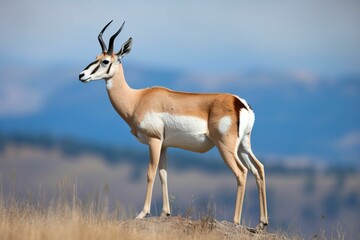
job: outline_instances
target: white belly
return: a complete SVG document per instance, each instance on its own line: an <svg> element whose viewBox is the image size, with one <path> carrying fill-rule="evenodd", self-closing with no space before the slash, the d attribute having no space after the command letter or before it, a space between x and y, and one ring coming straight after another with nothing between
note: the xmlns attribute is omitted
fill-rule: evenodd
<svg viewBox="0 0 360 240"><path fill-rule="evenodd" d="M197 133L175 132L173 133L168 131L168 133L165 132L165 138L163 144L163 146L168 147L175 147L196 152L205 152L209 150L214 146L213 142L209 139L205 133Z"/></svg>
<svg viewBox="0 0 360 240"><path fill-rule="evenodd" d="M174 115L167 113L147 113L138 127L140 131L148 129L149 130L158 132L162 133L163 139L163 147L175 147L184 149L196 152L205 152L211 149L214 145L212 141L208 138L207 133L208 132L207 121L197 117L189 116L182 116Z"/></svg>

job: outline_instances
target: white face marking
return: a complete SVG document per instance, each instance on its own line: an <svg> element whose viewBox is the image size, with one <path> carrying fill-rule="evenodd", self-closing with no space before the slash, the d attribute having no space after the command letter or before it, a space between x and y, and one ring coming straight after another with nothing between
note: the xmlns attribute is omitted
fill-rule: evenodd
<svg viewBox="0 0 360 240"><path fill-rule="evenodd" d="M157 113L151 112L146 114L144 118L141 122L138 127L140 131L147 131L158 134L163 137L163 145L167 147L176 147L185 149L197 152L205 152L212 148L214 145L211 141L207 136L208 129L207 126L207 121L197 117L189 116L183 116L175 115L167 113Z"/></svg>
<svg viewBox="0 0 360 240"><path fill-rule="evenodd" d="M94 80L107 79L112 77L115 73L117 69L119 62L115 60L115 61L112 60L110 56L105 56L104 58L97 60L92 63L84 70L79 74L83 76L79 79L84 82L88 82Z"/></svg>
<svg viewBox="0 0 360 240"><path fill-rule="evenodd" d="M219 122L218 128L221 134L223 135L227 134L226 133L229 129L231 125L232 121L231 122L231 117L229 116L225 116L221 118Z"/></svg>

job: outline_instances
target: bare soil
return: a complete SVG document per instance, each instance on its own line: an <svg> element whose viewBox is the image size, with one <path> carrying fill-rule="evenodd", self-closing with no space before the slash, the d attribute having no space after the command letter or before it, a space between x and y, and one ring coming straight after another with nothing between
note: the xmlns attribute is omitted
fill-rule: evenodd
<svg viewBox="0 0 360 240"><path fill-rule="evenodd" d="M214 239L288 239L290 238L280 233L269 233L265 231L260 231L254 232L254 230L225 221L218 221L212 218L203 218L199 220L193 220L177 216L175 217L169 217L163 218L155 217L151 217L140 220L126 220L120 222L120 228L128 234L129 239L139 239L137 238L146 239L205 239L209 240Z"/></svg>

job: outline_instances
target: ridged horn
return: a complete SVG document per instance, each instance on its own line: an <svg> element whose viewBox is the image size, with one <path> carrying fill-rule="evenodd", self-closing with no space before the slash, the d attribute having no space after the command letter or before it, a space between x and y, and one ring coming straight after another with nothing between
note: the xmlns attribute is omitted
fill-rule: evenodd
<svg viewBox="0 0 360 240"><path fill-rule="evenodd" d="M124 26L125 22L125 20L117 32L110 38L109 43L109 50L107 52L108 55L112 55L113 51L113 47L114 41L118 34L120 33Z"/></svg>
<svg viewBox="0 0 360 240"><path fill-rule="evenodd" d="M102 38L102 35L106 29L112 22L114 20L111 20L101 31L98 36L98 39L102 49L102 52L105 53L107 52L107 48L105 43Z"/></svg>

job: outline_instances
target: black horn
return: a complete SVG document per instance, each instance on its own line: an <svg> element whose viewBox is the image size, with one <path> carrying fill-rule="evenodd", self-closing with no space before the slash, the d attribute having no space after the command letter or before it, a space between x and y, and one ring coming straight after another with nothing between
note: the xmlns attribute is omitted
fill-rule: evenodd
<svg viewBox="0 0 360 240"><path fill-rule="evenodd" d="M109 43L109 50L107 52L108 55L112 55L113 51L113 47L114 41L117 36L121 31L124 26L125 22L125 20L122 25L116 33L110 38Z"/></svg>
<svg viewBox="0 0 360 240"><path fill-rule="evenodd" d="M102 35L106 29L112 22L114 20L111 20L101 31L98 36L98 39L102 49L102 52L105 53L107 52L107 48L105 43L104 42L102 38Z"/></svg>

